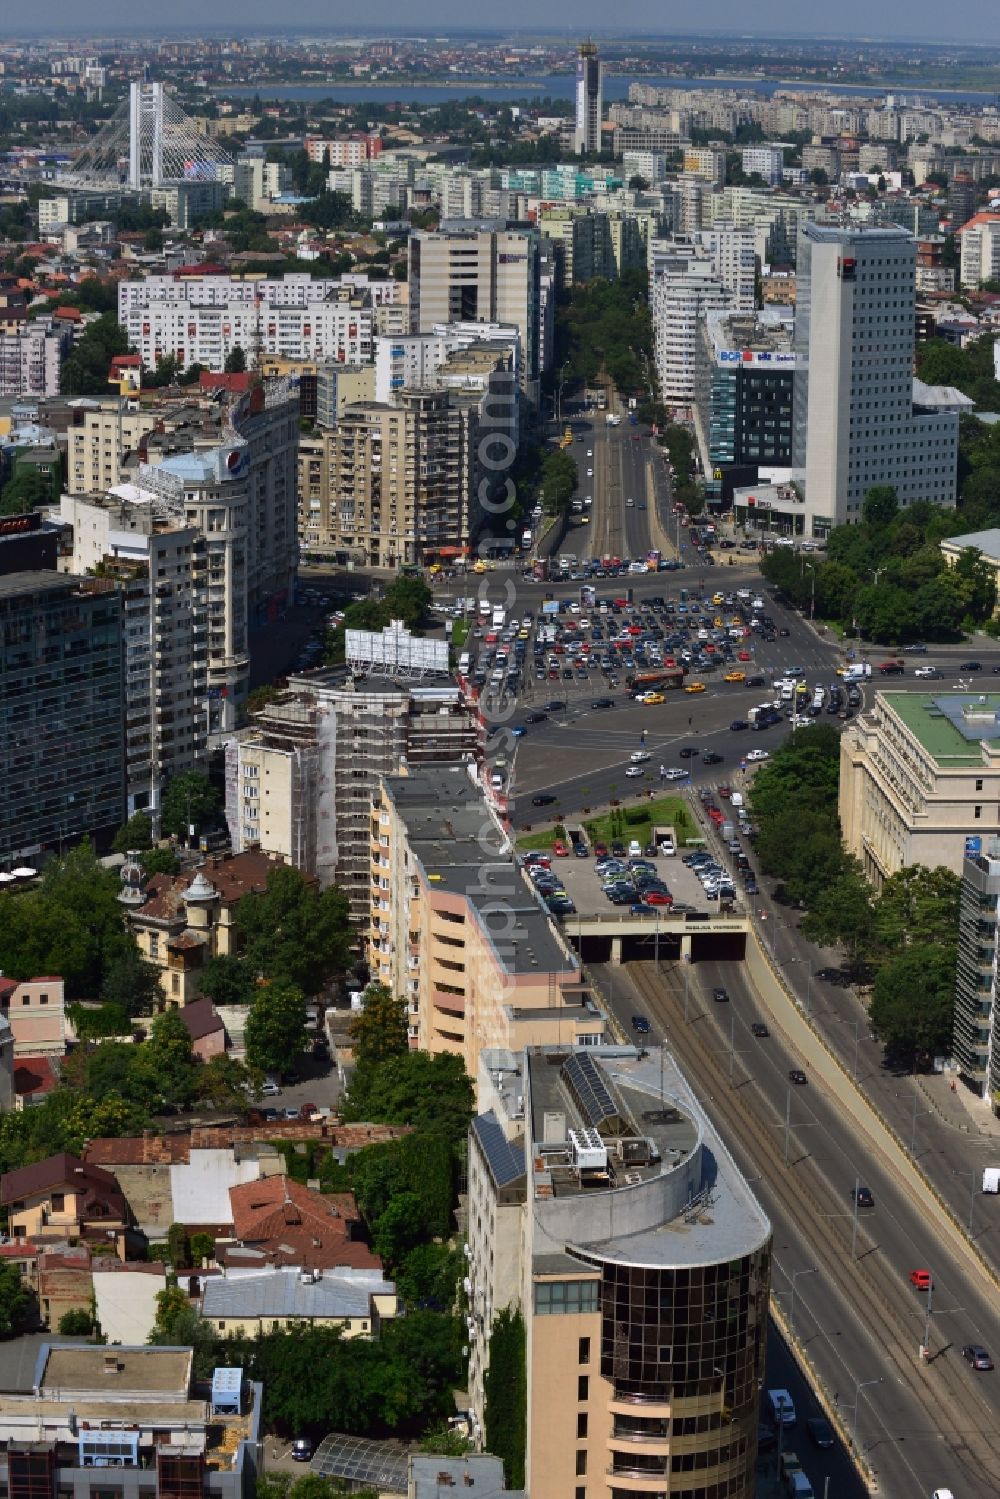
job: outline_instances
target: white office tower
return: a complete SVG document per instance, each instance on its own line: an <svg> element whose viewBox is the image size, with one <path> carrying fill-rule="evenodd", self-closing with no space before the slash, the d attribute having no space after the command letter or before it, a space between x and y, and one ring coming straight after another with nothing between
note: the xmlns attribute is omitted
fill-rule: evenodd
<svg viewBox="0 0 1000 1499"><path fill-rule="evenodd" d="M798 254L794 464L805 484L804 533L823 538L834 525L860 521L866 493L874 486L893 485L901 506L925 499L944 506L955 504L958 432L958 413L953 392L915 385L913 378L916 244L911 234L900 228L849 228L809 223L801 227Z"/></svg>
<svg viewBox="0 0 1000 1499"><path fill-rule="evenodd" d="M595 43L588 41L580 45L577 60L576 85L576 116L574 141L576 155L600 152L601 128L603 105L603 68Z"/></svg>

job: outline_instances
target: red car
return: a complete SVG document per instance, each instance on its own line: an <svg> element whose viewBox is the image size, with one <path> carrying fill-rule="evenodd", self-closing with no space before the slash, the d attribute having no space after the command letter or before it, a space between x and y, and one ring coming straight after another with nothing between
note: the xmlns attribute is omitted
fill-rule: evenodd
<svg viewBox="0 0 1000 1499"><path fill-rule="evenodd" d="M568 857L569 853L569 848L560 840L556 840L553 846L553 851L556 856L561 857Z"/></svg>
<svg viewBox="0 0 1000 1499"><path fill-rule="evenodd" d="M608 853L607 845L603 842L597 842L594 847L594 853L596 859L607 857Z"/></svg>
<svg viewBox="0 0 1000 1499"><path fill-rule="evenodd" d="M912 1285L920 1291L929 1291L933 1289L933 1281L931 1272L926 1269L916 1269L909 1272L909 1280Z"/></svg>
<svg viewBox="0 0 1000 1499"><path fill-rule="evenodd" d="M708 813L710 819L716 827L721 825L725 819L721 811L716 808L711 808Z"/></svg>
<svg viewBox="0 0 1000 1499"><path fill-rule="evenodd" d="M717 793L720 798L727 799L731 796L731 788L727 785L720 785L717 789Z"/></svg>
<svg viewBox="0 0 1000 1499"><path fill-rule="evenodd" d="M664 894L663 892L657 890L653 890L644 895L643 899L645 904L651 906L668 906L672 905L672 897Z"/></svg>
<svg viewBox="0 0 1000 1499"><path fill-rule="evenodd" d="M737 654L737 658L742 662L748 662L752 659L749 651L741 650Z"/></svg>

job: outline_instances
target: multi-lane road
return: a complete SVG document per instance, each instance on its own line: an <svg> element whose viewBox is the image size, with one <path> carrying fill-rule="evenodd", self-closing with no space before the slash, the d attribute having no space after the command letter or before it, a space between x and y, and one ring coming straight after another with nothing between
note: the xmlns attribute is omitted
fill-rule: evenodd
<svg viewBox="0 0 1000 1499"><path fill-rule="evenodd" d="M996 1346L997 1316L993 1290L947 1253L900 1181L845 1121L839 1105L814 1078L804 1088L789 1083L789 1070L804 1063L783 1038L778 1020L763 1008L739 964L699 964L686 992L678 965L645 963L597 973L621 1024L628 1030L633 1012L645 1013L652 1026L651 1045L662 1043L675 1053L771 1217L774 1231L773 1289L787 1321L818 1372L830 1400L886 1495L909 1499L949 1484L959 1499L1000 1493L1000 1457L995 1444L1000 1398L995 1376L975 1373L961 1358L961 1345L979 1340ZM930 1267L934 1278L928 1364L918 1354L926 1332L927 1299L908 1284L910 1269ZM857 1181L871 1189L875 1206L855 1215L851 1195ZM809 1460L817 1495L828 1470L817 1455ZM754 1037L750 1025L763 1019L772 1030L767 1038ZM728 991L728 1003L714 1003L711 992L720 985Z"/></svg>

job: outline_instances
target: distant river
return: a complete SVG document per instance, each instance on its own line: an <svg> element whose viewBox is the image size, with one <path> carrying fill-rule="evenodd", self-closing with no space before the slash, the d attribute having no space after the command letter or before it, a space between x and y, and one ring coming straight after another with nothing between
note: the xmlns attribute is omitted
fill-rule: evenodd
<svg viewBox="0 0 1000 1499"><path fill-rule="evenodd" d="M341 83L298 85L281 83L216 89L215 93L229 97L259 97L273 101L315 101L330 97L346 103L367 103L438 104L480 94L489 99L505 101L543 97L570 99L574 96L575 76L567 73L512 80L495 85L491 79L459 79L447 84L409 85L366 83ZM769 97L779 90L790 88L850 96L891 92L906 98L951 103L986 104L993 102L994 94L986 92L952 91L921 87L911 82L843 85L811 80L786 81L750 79L656 77L649 75L604 75L604 97L606 102L625 100L632 82L675 89L743 89Z"/></svg>

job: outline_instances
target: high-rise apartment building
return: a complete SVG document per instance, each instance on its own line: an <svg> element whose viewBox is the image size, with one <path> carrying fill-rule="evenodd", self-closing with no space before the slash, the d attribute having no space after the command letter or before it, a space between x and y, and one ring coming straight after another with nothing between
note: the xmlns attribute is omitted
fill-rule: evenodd
<svg viewBox="0 0 1000 1499"><path fill-rule="evenodd" d="M145 459L135 471L135 486L164 521L191 528L205 540L208 626L207 687L209 736L215 738L234 730L248 691L249 663L248 630L265 622L288 604L298 560L296 495L299 404L294 387L284 380L258 383L225 410L225 418L147 435L141 448Z"/></svg>
<svg viewBox="0 0 1000 1499"><path fill-rule="evenodd" d="M26 321L0 322L0 397L47 396L56 394L60 388L60 375L62 364L72 345L72 328L50 316Z"/></svg>
<svg viewBox="0 0 1000 1499"><path fill-rule="evenodd" d="M456 556L468 547L478 513L472 515L474 453L472 409L455 404L444 390L402 390L395 405L365 401L346 407L335 427L317 434L306 446L302 463L310 466L318 459L320 488L315 489L311 467L302 490L302 539L310 551L344 553L355 560L363 558L369 565L389 568L418 563L426 556L434 561L443 546Z"/></svg>
<svg viewBox="0 0 1000 1499"><path fill-rule="evenodd" d="M408 278L411 333L432 332L436 325L460 322L511 323L520 335L522 389L529 400L537 403L540 361L539 234L533 227L506 227L498 221L473 222L443 221L440 230L412 233L408 243Z"/></svg>
<svg viewBox="0 0 1000 1499"><path fill-rule="evenodd" d="M59 515L69 542L59 562L63 570L77 575L98 570L118 581L122 593L125 652L125 707L128 816L141 810L158 813L163 787L171 778L204 762L207 752L209 709L207 693L208 617L206 539L199 531L163 514L149 493L132 486L121 486L119 493L85 496L63 495Z"/></svg>
<svg viewBox="0 0 1000 1499"><path fill-rule="evenodd" d="M413 335L402 341L387 340L375 379L389 389L387 400L357 402L344 407L334 427L322 428L300 443L299 530L303 549L311 555L330 555L386 567L453 559L468 553L483 521L485 506L504 489L503 455L515 451L518 437L517 334L514 338L477 342L439 340L434 336ZM428 370L445 350L430 382L411 385L404 371Z"/></svg>
<svg viewBox="0 0 1000 1499"><path fill-rule="evenodd" d="M481 1053L477 1113L469 1131L468 1216L469 1394L476 1432L483 1431L491 1333L498 1314L507 1307L519 1309L525 1325L527 1376L526 1488L533 1494L686 1499L751 1499L755 1495L759 1393L764 1371L771 1247L769 1221L670 1055L562 1046Z"/></svg>
<svg viewBox="0 0 1000 1499"><path fill-rule="evenodd" d="M25 861L44 849L57 849L76 838L108 835L125 820L126 798L124 703L125 655L122 596L114 583L106 580L68 578L52 571L0 575L0 860Z"/></svg>
<svg viewBox="0 0 1000 1499"><path fill-rule="evenodd" d="M512 848L483 789L464 766L447 769L412 766L406 775L384 777L372 811L370 857L372 904L367 954L372 975L407 1000L410 1046L435 1053L448 1052L462 1056L467 1072L475 1078L482 1049L496 1047L518 1050L532 1044L597 1045L605 1039L603 1016L588 985L581 980L580 963L514 860Z"/></svg>
<svg viewBox="0 0 1000 1499"><path fill-rule="evenodd" d="M924 499L943 506L956 503L958 413L941 407L919 408L914 404L915 294L916 243L912 235L898 228L849 228L808 222L801 230L798 259L796 318L797 381L795 407L794 466L804 477L806 534L824 538L835 525L860 521L865 497L873 486L892 485L902 506Z"/></svg>
<svg viewBox="0 0 1000 1499"><path fill-rule="evenodd" d="M958 949L952 1052L964 1084L980 1096L989 1100L995 1114L1000 1112L1000 1038L997 1034L998 1000L998 914L1000 910L1000 839L991 836L984 847L981 838L968 839L962 868Z"/></svg>
<svg viewBox="0 0 1000 1499"><path fill-rule="evenodd" d="M603 65L599 57L597 46L589 40L579 45L576 68L576 78L574 147L577 155L598 153L601 149L601 132L603 109Z"/></svg>
<svg viewBox="0 0 1000 1499"><path fill-rule="evenodd" d="M743 147L741 164L743 173L747 176L759 175L768 186L781 184L784 165L784 149L780 146L756 145Z"/></svg>
<svg viewBox="0 0 1000 1499"><path fill-rule="evenodd" d="M695 398L697 354L700 321L708 309L729 307L731 299L709 255L689 241L654 241L651 247L650 287L650 309L653 325L655 362L661 397L667 405L689 407Z"/></svg>
<svg viewBox="0 0 1000 1499"><path fill-rule="evenodd" d="M960 283L963 288L976 291L982 282L995 282L1000 280L1000 214L983 211L976 214L959 228L960 250Z"/></svg>
<svg viewBox="0 0 1000 1499"><path fill-rule="evenodd" d="M381 777L429 765L463 765L477 759L480 733L476 715L453 682L434 678L420 682L375 675L345 683L340 673L317 672L290 680L288 693L253 718L252 724L227 743L227 816L234 852L257 846L316 876L323 888L334 882L348 894L352 918L367 938L371 895L371 819Z"/></svg>

